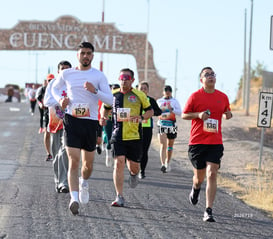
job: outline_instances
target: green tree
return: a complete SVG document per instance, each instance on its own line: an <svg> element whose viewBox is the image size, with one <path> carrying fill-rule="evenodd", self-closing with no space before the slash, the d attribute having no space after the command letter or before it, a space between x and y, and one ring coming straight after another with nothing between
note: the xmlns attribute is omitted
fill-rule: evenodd
<svg viewBox="0 0 273 239"><path fill-rule="evenodd" d="M265 65L263 65L265 64L257 60L256 62L256 66L255 67L251 69L251 78L255 78L260 77L262 76L262 72L267 70Z"/></svg>

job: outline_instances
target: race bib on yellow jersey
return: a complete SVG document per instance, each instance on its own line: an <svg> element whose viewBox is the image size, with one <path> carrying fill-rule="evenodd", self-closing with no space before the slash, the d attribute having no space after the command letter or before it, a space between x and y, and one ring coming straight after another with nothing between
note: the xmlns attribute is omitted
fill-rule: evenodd
<svg viewBox="0 0 273 239"><path fill-rule="evenodd" d="M72 116L75 117L79 118L80 117L90 117L90 113L89 104L83 103L79 103L77 104L73 104L72 107Z"/></svg>
<svg viewBox="0 0 273 239"><path fill-rule="evenodd" d="M209 118L210 119L208 119L204 121L203 130L207 132L216 133L218 133L218 120Z"/></svg>
<svg viewBox="0 0 273 239"><path fill-rule="evenodd" d="M130 117L130 110L132 109L128 108L117 108L117 120L118 122L129 121Z"/></svg>

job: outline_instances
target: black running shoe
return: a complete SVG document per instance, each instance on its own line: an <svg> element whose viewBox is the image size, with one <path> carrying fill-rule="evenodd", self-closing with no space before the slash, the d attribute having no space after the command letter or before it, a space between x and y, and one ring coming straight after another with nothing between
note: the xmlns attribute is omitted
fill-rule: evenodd
<svg viewBox="0 0 273 239"><path fill-rule="evenodd" d="M138 175L139 179L143 179L147 176L145 176L145 172L140 172Z"/></svg>
<svg viewBox="0 0 273 239"><path fill-rule="evenodd" d="M69 206L69 208L73 215L75 215L79 214L79 202L78 201L74 201L71 199Z"/></svg>
<svg viewBox="0 0 273 239"><path fill-rule="evenodd" d="M161 167L161 171L164 173L166 173L166 169L165 165L162 165Z"/></svg>
<svg viewBox="0 0 273 239"><path fill-rule="evenodd" d="M53 161L53 158L51 154L48 154L46 160L47 161Z"/></svg>
<svg viewBox="0 0 273 239"><path fill-rule="evenodd" d="M199 198L200 188L199 189L195 189L192 187L191 193L189 195L189 200L192 205L196 205L198 202Z"/></svg>
<svg viewBox="0 0 273 239"><path fill-rule="evenodd" d="M96 149L98 154L100 155L102 152L102 150L100 146L97 146Z"/></svg>
<svg viewBox="0 0 273 239"><path fill-rule="evenodd" d="M69 190L68 186L62 186L59 190L60 193L69 193Z"/></svg>
<svg viewBox="0 0 273 239"><path fill-rule="evenodd" d="M215 222L215 220L212 215L212 209L210 208L206 208L205 212L204 213L203 221L210 222Z"/></svg>

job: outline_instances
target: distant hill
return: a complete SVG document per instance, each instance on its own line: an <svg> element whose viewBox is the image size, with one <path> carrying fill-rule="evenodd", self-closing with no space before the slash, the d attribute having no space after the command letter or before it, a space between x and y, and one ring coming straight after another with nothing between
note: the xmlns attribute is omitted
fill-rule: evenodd
<svg viewBox="0 0 273 239"><path fill-rule="evenodd" d="M257 114L258 110L259 100L259 93L262 89L262 77L256 77L251 80L250 88L249 105L249 113L252 114ZM243 101L242 96L243 98L242 89L242 85L238 90L235 102L231 104L232 111L233 110L243 110Z"/></svg>

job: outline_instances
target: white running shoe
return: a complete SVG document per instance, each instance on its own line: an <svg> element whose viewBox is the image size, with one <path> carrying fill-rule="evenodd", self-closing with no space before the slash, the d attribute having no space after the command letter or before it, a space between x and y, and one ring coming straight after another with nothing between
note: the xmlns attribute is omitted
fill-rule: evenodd
<svg viewBox="0 0 273 239"><path fill-rule="evenodd" d="M101 145L101 147L102 151L103 151L107 150L106 145L107 144L103 142Z"/></svg>
<svg viewBox="0 0 273 239"><path fill-rule="evenodd" d="M170 172L171 170L171 168L170 163L165 163L166 171L166 172Z"/></svg>
<svg viewBox="0 0 273 239"><path fill-rule="evenodd" d="M124 201L125 201L123 197L121 195L117 195L116 199L114 199L116 200L112 202L111 206L116 207L124 207Z"/></svg>
<svg viewBox="0 0 273 239"><path fill-rule="evenodd" d="M112 167L113 163L113 160L111 156L111 150L106 149L106 162L105 160L106 167Z"/></svg>
<svg viewBox="0 0 273 239"><path fill-rule="evenodd" d="M80 176L79 181L79 200L81 204L87 204L89 201L89 187L87 182L85 183L82 182L83 180Z"/></svg>
<svg viewBox="0 0 273 239"><path fill-rule="evenodd" d="M106 167L110 168L112 165L111 164L111 160L107 155L106 158L106 162L105 160Z"/></svg>

